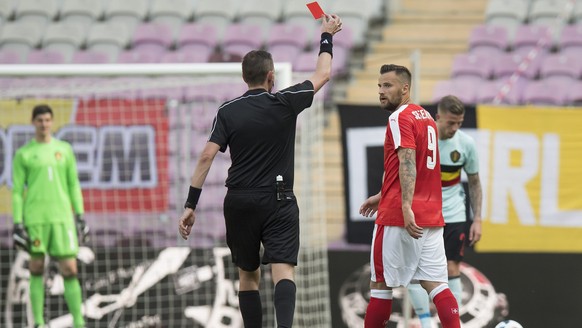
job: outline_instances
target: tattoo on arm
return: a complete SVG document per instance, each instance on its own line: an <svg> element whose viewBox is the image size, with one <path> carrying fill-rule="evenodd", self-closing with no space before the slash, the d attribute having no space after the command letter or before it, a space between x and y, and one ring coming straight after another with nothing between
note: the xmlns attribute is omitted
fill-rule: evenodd
<svg viewBox="0 0 582 328"><path fill-rule="evenodd" d="M416 153L415 149L405 148L398 149L399 167L399 176L402 193L402 205L405 206L405 205L412 206L412 201L414 193L417 173L416 170Z"/></svg>
<svg viewBox="0 0 582 328"><path fill-rule="evenodd" d="M473 213L474 216L481 217L482 197L482 190L478 173L476 174L468 174L468 178L469 192L470 200Z"/></svg>

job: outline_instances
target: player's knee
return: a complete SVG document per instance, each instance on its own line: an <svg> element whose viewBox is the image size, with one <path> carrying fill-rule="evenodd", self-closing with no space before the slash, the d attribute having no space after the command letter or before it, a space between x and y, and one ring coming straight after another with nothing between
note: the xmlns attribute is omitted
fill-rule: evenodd
<svg viewBox="0 0 582 328"><path fill-rule="evenodd" d="M370 289L385 290L387 290L392 289L388 287L385 282L378 282L370 281Z"/></svg>
<svg viewBox="0 0 582 328"><path fill-rule="evenodd" d="M44 259L42 258L34 259L34 258L29 261L29 270L31 274L36 275L43 275L44 273Z"/></svg>

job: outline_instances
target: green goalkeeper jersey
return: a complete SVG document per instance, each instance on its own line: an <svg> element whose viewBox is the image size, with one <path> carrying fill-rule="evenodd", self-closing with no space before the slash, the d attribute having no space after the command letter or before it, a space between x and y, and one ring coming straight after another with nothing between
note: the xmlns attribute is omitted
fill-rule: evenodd
<svg viewBox="0 0 582 328"><path fill-rule="evenodd" d="M18 150L13 158L13 188L12 192L13 206L13 218L15 224L23 222L27 226L55 223L73 222L72 208L76 214L84 214L83 200L78 178L75 157L70 143L52 138L49 143L39 143L34 139Z"/></svg>

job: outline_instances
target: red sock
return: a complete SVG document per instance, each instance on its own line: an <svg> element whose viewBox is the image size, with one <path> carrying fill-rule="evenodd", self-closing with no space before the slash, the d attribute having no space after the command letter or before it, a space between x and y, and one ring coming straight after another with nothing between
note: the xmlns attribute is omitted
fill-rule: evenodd
<svg viewBox="0 0 582 328"><path fill-rule="evenodd" d="M460 324L459 309L458 304L455 298L450 289L446 288L433 297L433 301L435 305L443 328L460 328Z"/></svg>
<svg viewBox="0 0 582 328"><path fill-rule="evenodd" d="M364 322L364 328L385 328L390 316L392 309L392 299L383 299L379 298L371 297L366 312Z"/></svg>

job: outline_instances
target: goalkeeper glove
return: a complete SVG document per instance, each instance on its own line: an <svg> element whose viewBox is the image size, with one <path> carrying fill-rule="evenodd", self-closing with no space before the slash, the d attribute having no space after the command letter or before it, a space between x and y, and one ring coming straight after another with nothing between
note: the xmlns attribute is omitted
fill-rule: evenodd
<svg viewBox="0 0 582 328"><path fill-rule="evenodd" d="M76 217L76 224L77 232L79 236L79 240L83 242L84 243L88 242L89 238L89 234L90 230L88 226L86 225L86 221L83 219L81 214L77 214Z"/></svg>
<svg viewBox="0 0 582 328"><path fill-rule="evenodd" d="M13 238L16 249L20 249L28 252L30 249L30 242L31 244L30 238L27 232L22 223L18 223L20 224L15 224L13 231Z"/></svg>

